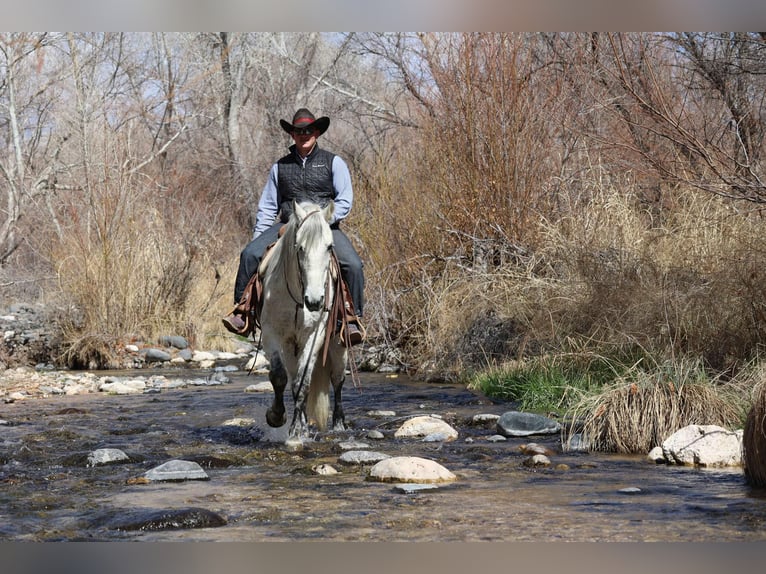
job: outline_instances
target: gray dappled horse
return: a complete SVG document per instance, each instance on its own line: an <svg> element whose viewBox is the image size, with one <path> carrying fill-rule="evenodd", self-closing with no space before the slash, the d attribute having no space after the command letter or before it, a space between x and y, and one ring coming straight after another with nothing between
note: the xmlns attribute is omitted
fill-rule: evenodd
<svg viewBox="0 0 766 574"><path fill-rule="evenodd" d="M274 388L274 400L266 415L267 423L274 428L286 424L284 393L285 387L291 388L294 401L294 411L286 446L299 449L308 434L308 424L312 418L320 430L326 430L329 413L329 388L331 383L334 393L333 426L334 430L345 430L341 391L345 379L347 351L335 333L327 341L326 359L324 349L330 312L336 287L331 264L333 238L329 224L334 212L334 203L330 202L324 209L310 203L294 204L293 214L283 229L283 234L262 262L263 288L260 320L264 353L270 361L269 378Z"/></svg>

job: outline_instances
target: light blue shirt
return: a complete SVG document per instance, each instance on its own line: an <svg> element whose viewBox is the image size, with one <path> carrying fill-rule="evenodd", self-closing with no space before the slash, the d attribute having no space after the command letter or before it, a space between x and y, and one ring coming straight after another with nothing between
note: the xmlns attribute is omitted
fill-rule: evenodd
<svg viewBox="0 0 766 574"><path fill-rule="evenodd" d="M278 180L278 163L273 163L259 201L255 225L253 231L253 239L270 227L276 220L279 209L277 184ZM353 201L353 192L349 168L344 160L335 154L332 164L332 169L335 207L333 220L331 224L342 220L347 217L351 209Z"/></svg>

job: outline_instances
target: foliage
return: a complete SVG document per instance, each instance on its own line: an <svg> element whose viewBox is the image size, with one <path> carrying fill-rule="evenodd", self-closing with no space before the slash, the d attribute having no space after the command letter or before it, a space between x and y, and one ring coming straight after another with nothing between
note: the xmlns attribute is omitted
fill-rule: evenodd
<svg viewBox="0 0 766 574"><path fill-rule="evenodd" d="M632 369L598 392L582 398L570 411L571 422L565 430L563 442L566 448L575 434L581 434L589 449L596 451L645 454L679 429L692 424L721 426L725 428L736 428L743 414L725 388L718 387L714 378L710 378L699 362L689 361L678 361L673 363L659 364L650 370Z"/></svg>

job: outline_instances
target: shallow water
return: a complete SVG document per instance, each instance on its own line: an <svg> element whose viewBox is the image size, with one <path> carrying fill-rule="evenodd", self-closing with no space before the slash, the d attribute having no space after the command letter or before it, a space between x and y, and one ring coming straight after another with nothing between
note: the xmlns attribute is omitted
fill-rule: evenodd
<svg viewBox="0 0 766 574"><path fill-rule="evenodd" d="M287 429L269 429L263 417L271 396L243 392L247 385L267 379L237 372L230 384L214 387L194 387L133 396L86 395L22 401L0 405L0 418L11 424L0 427L0 540L284 541L289 540L382 541L750 541L766 540L766 495L747 486L740 470L718 471L655 465L640 457L561 452L557 437L527 437L494 444L485 440L495 429L468 424L473 414L506 412L511 405L495 404L456 385L417 382L408 378L362 373L359 389L349 383L344 393L346 417L352 429L345 433L322 433L300 452L288 452L281 444ZM372 449L386 454L419 456L439 462L458 476L456 483L412 494L400 493L393 485L366 481L367 467L339 465L337 441L354 438L369 443ZM393 433L406 417L432 413L440 414L461 433L456 442L440 443L393 439ZM171 459L195 460L205 468L210 480L140 484L144 472ZM518 446L532 441L557 451L551 458L554 465L565 464L569 469L527 469ZM132 457L129 463L87 468L84 459L91 450L117 447ZM142 521L155 516L194 508L178 525L171 520ZM327 462L341 472L335 476L314 475L310 467ZM237 417L255 418L254 427L224 427L222 422ZM394 410L396 418L375 418L367 413L374 410ZM384 440L364 439L366 431L375 428L384 432ZM223 519L226 524L205 527L206 513ZM164 375L191 377L189 372L168 371Z"/></svg>

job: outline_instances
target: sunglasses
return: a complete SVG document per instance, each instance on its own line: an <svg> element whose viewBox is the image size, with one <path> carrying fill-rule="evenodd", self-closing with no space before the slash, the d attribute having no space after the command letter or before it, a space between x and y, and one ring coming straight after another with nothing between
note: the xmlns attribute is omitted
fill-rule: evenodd
<svg viewBox="0 0 766 574"><path fill-rule="evenodd" d="M312 135L316 129L309 127L305 128L295 128L292 133L295 135Z"/></svg>

